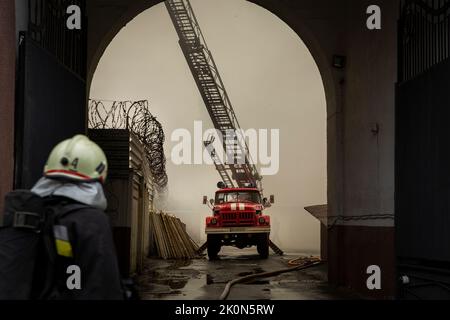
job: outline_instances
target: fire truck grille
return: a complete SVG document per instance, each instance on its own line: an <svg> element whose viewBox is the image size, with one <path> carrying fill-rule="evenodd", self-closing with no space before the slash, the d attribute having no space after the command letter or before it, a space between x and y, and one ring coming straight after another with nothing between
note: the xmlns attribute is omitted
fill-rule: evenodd
<svg viewBox="0 0 450 320"><path fill-rule="evenodd" d="M237 213L235 212L231 212L229 213L223 213L221 214L223 227L224 226L246 226L253 225L254 223L254 213L252 212L241 212Z"/></svg>
<svg viewBox="0 0 450 320"><path fill-rule="evenodd" d="M241 212L239 215L240 220L253 220L254 216L255 215L251 212Z"/></svg>
<svg viewBox="0 0 450 320"><path fill-rule="evenodd" d="M233 220L233 221L237 219L237 214L235 213L223 213L222 216L223 221Z"/></svg>

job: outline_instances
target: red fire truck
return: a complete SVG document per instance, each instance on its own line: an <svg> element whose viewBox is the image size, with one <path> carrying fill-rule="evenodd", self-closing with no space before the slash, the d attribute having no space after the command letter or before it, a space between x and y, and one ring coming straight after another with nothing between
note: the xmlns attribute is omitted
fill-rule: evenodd
<svg viewBox="0 0 450 320"><path fill-rule="evenodd" d="M215 259L220 251L221 247L227 245L236 247L240 249L256 245L260 257L264 259L268 257L269 251L270 217L262 213L264 209L274 202L273 196L270 197L270 203L266 198L262 199L259 189L255 188L226 188L220 182L217 186L222 187L215 194L215 199L210 200L213 215L206 217L207 251L209 259ZM205 195L202 202L207 205L207 198Z"/></svg>

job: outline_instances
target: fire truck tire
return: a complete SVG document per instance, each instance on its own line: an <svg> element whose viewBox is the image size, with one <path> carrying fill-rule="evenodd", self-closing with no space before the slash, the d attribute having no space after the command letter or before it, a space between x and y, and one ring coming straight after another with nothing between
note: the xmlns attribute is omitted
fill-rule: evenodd
<svg viewBox="0 0 450 320"><path fill-rule="evenodd" d="M207 251L209 260L214 260L218 258L218 253L219 253L221 248L220 239L218 239L215 237L211 235L208 235L207 240Z"/></svg>
<svg viewBox="0 0 450 320"><path fill-rule="evenodd" d="M257 244L257 250L259 254L262 259L267 259L269 255L269 238L268 234L263 234Z"/></svg>

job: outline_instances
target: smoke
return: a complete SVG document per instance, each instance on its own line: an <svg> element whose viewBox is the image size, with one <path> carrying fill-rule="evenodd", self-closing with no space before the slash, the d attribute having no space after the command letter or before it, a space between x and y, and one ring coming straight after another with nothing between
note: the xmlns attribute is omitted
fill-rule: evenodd
<svg viewBox="0 0 450 320"><path fill-rule="evenodd" d="M156 211L160 210L165 212L167 211L169 207L169 203L168 190L167 185L166 188L161 192L156 192L153 201L153 210Z"/></svg>

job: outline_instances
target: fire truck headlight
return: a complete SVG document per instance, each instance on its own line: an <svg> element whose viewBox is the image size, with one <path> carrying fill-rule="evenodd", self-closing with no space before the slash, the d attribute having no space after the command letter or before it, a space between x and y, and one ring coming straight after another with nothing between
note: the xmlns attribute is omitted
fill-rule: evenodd
<svg viewBox="0 0 450 320"><path fill-rule="evenodd" d="M266 221L265 218L261 217L259 219L259 223L261 224L265 224Z"/></svg>
<svg viewBox="0 0 450 320"><path fill-rule="evenodd" d="M211 224L217 224L217 220L218 219L215 218L211 219Z"/></svg>

